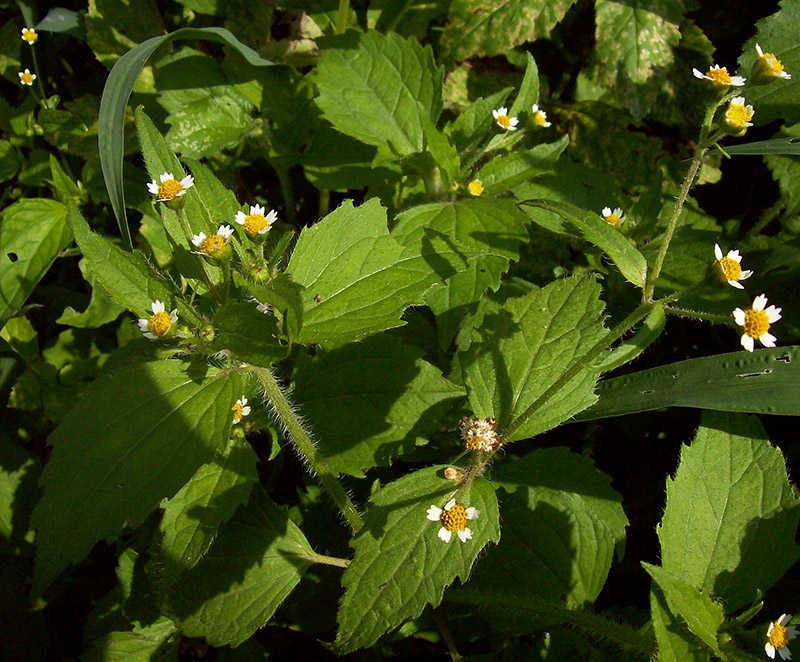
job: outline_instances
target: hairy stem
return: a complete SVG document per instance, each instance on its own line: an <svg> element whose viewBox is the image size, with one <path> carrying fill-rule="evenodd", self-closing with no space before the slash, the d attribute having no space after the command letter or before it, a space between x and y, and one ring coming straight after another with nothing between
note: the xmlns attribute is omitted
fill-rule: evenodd
<svg viewBox="0 0 800 662"><path fill-rule="evenodd" d="M349 0L340 0L336 17L335 34L342 34L346 31L349 12Z"/></svg>

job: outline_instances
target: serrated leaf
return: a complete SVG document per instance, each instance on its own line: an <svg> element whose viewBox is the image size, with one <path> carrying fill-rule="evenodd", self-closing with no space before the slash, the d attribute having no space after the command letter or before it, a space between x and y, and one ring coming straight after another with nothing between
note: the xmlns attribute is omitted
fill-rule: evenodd
<svg viewBox="0 0 800 662"><path fill-rule="evenodd" d="M37 480L41 472L40 464L23 448L0 436L0 551L4 556L19 555L28 556L32 554L33 532L29 530L29 519L38 495Z"/></svg>
<svg viewBox="0 0 800 662"><path fill-rule="evenodd" d="M475 416L496 418L501 431L530 407L595 344L605 335L602 320L603 305L599 298L600 286L593 278L559 280L519 298L509 300L486 313L479 328L480 338L474 341L459 357L470 404ZM583 369L556 395L541 406L525 424L515 430L507 441L527 438L548 430L595 402L594 388L598 373Z"/></svg>
<svg viewBox="0 0 800 662"><path fill-rule="evenodd" d="M661 567L642 562L644 568L662 591L671 612L679 616L685 621L688 628L718 656L723 657L717 638L721 627L725 621L722 605L713 601L705 591L701 591L679 577L672 574Z"/></svg>
<svg viewBox="0 0 800 662"><path fill-rule="evenodd" d="M494 121L491 111L502 106L512 88L506 88L488 97L476 99L471 105L454 120L448 123L444 128L444 132L451 140L453 144L460 153L466 153L470 150L474 149L478 142L484 139L490 129Z"/></svg>
<svg viewBox="0 0 800 662"><path fill-rule="evenodd" d="M651 618L658 647L658 662L709 662L709 651L700 645L691 634L683 623L670 612L662 593L658 588L652 588L650 594Z"/></svg>
<svg viewBox="0 0 800 662"><path fill-rule="evenodd" d="M226 450L209 463L201 466L179 492L162 505L164 513L160 526L162 536L160 550L167 568L162 569L161 581L163 586L169 585L176 574L196 566L211 545L220 525L231 517L240 505L246 502L253 486L258 479L256 468L258 458L250 446L231 439Z"/></svg>
<svg viewBox="0 0 800 662"><path fill-rule="evenodd" d="M265 624L280 604L299 582L307 567L313 563L315 555L301 531L289 518L286 510L275 505L260 487L255 487L246 507L242 507L233 518L221 527L215 542L199 564L181 576L171 587L166 596L165 610L179 622L182 632L187 636L203 637L213 646L237 646Z"/></svg>
<svg viewBox="0 0 800 662"><path fill-rule="evenodd" d="M559 601L565 600L568 606L576 608L593 603L605 582L613 558L614 540L610 530L583 498L576 494L543 487L517 486L514 492L501 498L503 517L503 539L497 547L488 550L485 561L477 570L474 579L478 586L518 594L532 594L548 600Z"/></svg>
<svg viewBox="0 0 800 662"><path fill-rule="evenodd" d="M759 592L768 590L800 556L800 550L794 541L800 514L800 501L787 479L785 462L780 451L770 444L762 427L755 417L738 414L707 412L701 420L701 425L693 442L682 450L680 463L674 479L668 479L666 511L658 530L663 568L722 600L729 611L735 611L757 599Z"/></svg>
<svg viewBox="0 0 800 662"><path fill-rule="evenodd" d="M443 73L435 64L430 46L421 47L415 39L404 39L394 32L383 35L373 30L362 34L351 33L319 41L321 48L314 79L320 93L316 101L325 118L339 131L368 144L378 146L387 145L400 157L423 151L425 146L424 129L425 118L435 124L442 107L441 96Z"/></svg>
<svg viewBox="0 0 800 662"><path fill-rule="evenodd" d="M269 305L280 311L283 316L283 331L291 341L296 341L302 324L303 312L301 293L304 287L293 281L288 273L282 273L275 278L264 284L245 281L241 283L258 302Z"/></svg>
<svg viewBox="0 0 800 662"><path fill-rule="evenodd" d="M560 139L553 143L540 144L529 150L516 150L509 154L493 159L480 170L476 176L482 183L484 187L484 194L490 196L504 193L536 176L552 170L553 165L569 144L569 136L565 135Z"/></svg>
<svg viewBox="0 0 800 662"><path fill-rule="evenodd" d="M433 231L428 232L418 245L403 248L390 236L386 224L386 211L375 197L356 209L349 200L317 224L302 231L286 271L294 281L305 288L300 294L304 310L299 340L305 343L346 342L402 325L401 315L408 306L424 303L424 294L433 286L444 281L458 271L465 269L478 252L462 246Z"/></svg>
<svg viewBox="0 0 800 662"><path fill-rule="evenodd" d="M286 355L287 346L281 345L278 339L279 332L277 318L273 315L259 312L253 303L228 303L219 309L213 321L218 333L211 347L216 351L229 350L234 358L267 368Z"/></svg>
<svg viewBox="0 0 800 662"><path fill-rule="evenodd" d="M356 555L342 577L345 590L338 616L339 629L335 644L339 652L343 653L372 645L381 636L407 619L417 617L428 603L435 607L441 602L445 588L457 577L465 583L476 558L488 541L497 542L500 538L497 503L493 488L484 478L475 479L468 496L458 496L465 506L478 508L480 516L468 524L474 536L464 544L455 534L447 544L436 536L441 524L427 520L426 512L431 505L443 507L453 493L454 484L442 477L444 466L433 466L412 473L384 487L373 495L365 516L365 525L351 541Z"/></svg>
<svg viewBox="0 0 800 662"><path fill-rule="evenodd" d="M574 453L563 447L537 450L522 457L502 464L493 471L492 478L494 484L502 486L506 491L511 492L518 486L525 486L533 488L543 487L568 493L572 493L584 500L589 508L606 524L616 543L620 552L624 549L625 531L629 523L622 506L622 497L611 485L611 477L595 468L594 464L588 457Z"/></svg>
<svg viewBox="0 0 800 662"><path fill-rule="evenodd" d="M71 241L71 234L66 222L66 207L58 201L47 199L32 198L21 200L3 209L0 227L0 329L10 319L15 316L53 263L58 255Z"/></svg>
<svg viewBox="0 0 800 662"><path fill-rule="evenodd" d="M600 372L607 372L623 365L635 359L660 336L666 324L666 316L662 303L656 303L649 314L642 322L633 337L623 341L594 364Z"/></svg>
<svg viewBox="0 0 800 662"><path fill-rule="evenodd" d="M333 471L363 477L364 471L374 466L388 466L394 458L412 451L418 438L424 437L440 428L442 418L464 394L464 390L445 379L437 368L422 359L422 350L393 341L381 334L357 343L352 343L328 352L321 351L312 359L300 360L294 375L296 399L319 439L319 452Z"/></svg>
<svg viewBox="0 0 800 662"><path fill-rule="evenodd" d="M796 396L800 383L800 346L756 350L752 352L743 351L683 361L599 382L597 393L600 399L597 404L577 416L578 420L590 420L669 407L690 407L734 412L800 415L800 401Z"/></svg>
<svg viewBox="0 0 800 662"><path fill-rule="evenodd" d="M92 287L91 298L85 310L81 312L76 311L72 306L67 306L62 314L56 321L59 324L80 328L96 328L117 319L124 308L110 300L101 288L96 286L96 280L87 266L87 262L85 258L79 261L79 268L84 278Z"/></svg>
<svg viewBox="0 0 800 662"><path fill-rule="evenodd" d="M178 652L180 640L169 641L177 630L174 624L170 619L162 617L154 623L141 627L136 627L131 631L124 631L111 632L98 640L92 643L81 658L82 662L175 662L179 660Z"/></svg>
<svg viewBox="0 0 800 662"><path fill-rule="evenodd" d="M115 540L123 531L123 525L138 526L164 497L171 497L188 481L199 466L211 460L215 451L222 450L232 419L231 406L242 393L241 380L237 373L224 372L198 364L186 364L176 361L159 361L126 366L93 382L77 405L64 419L48 440L53 451L43 475L44 495L34 513L32 524L38 531L37 565L34 580L34 593L39 594L70 563L81 560L98 540Z"/></svg>
<svg viewBox="0 0 800 662"><path fill-rule="evenodd" d="M556 213L566 221L574 236L582 238L602 249L616 265L627 280L638 287L643 288L648 267L645 258L617 228L609 224L596 213L578 208L568 203L546 200L527 200L520 203ZM539 224L536 212L531 212L531 218ZM549 225L539 223L545 227Z"/></svg>
<svg viewBox="0 0 800 662"><path fill-rule="evenodd" d="M548 36L553 27L562 19L575 0L503 0L488 3L482 0L454 0L449 7L449 21L440 37L444 56L453 60L464 60L475 55L488 56L496 55L511 51L517 45Z"/></svg>

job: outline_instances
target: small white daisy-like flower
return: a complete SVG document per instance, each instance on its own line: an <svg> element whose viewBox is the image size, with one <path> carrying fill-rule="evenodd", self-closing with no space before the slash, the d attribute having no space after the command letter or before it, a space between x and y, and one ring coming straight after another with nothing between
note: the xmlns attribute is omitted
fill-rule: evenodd
<svg viewBox="0 0 800 662"><path fill-rule="evenodd" d="M194 181L193 176L189 175L178 181L174 178L172 173L166 173L160 174L160 184L154 180L147 184L147 188L151 194L157 196L157 201L162 202L171 201L185 195L187 189L193 186Z"/></svg>
<svg viewBox="0 0 800 662"><path fill-rule="evenodd" d="M471 195L475 196L479 196L483 193L484 189L481 180L476 179L468 184L468 189Z"/></svg>
<svg viewBox="0 0 800 662"><path fill-rule="evenodd" d="M533 122L535 126L540 127L546 128L551 126L551 122L547 121L547 116L545 112L539 108L537 104L533 104L532 108L533 118Z"/></svg>
<svg viewBox="0 0 800 662"><path fill-rule="evenodd" d="M241 421L243 417L249 415L251 408L247 404L248 400L243 396L237 400L231 409L234 413L232 424L237 424Z"/></svg>
<svg viewBox="0 0 800 662"><path fill-rule="evenodd" d="M759 340L764 347L775 347L775 337L768 332L771 324L781 319L781 309L772 305L765 309L767 298L762 294L755 298L751 308L745 311L739 308L734 309L733 315L737 324L743 327L744 332L741 338L741 344L748 351L752 352L754 348L754 341Z"/></svg>
<svg viewBox="0 0 800 662"><path fill-rule="evenodd" d="M170 313L166 312L164 303L158 300L151 303L152 316L146 319L141 317L138 321L139 329L147 339L157 339L167 337L172 334L174 327L178 320L177 309L173 309Z"/></svg>
<svg viewBox="0 0 800 662"><path fill-rule="evenodd" d="M244 226L245 233L250 237L254 237L260 235L264 235L270 230L272 225L277 219L277 213L274 209L265 215L265 207L258 205L250 206L250 211L248 215L241 211L238 211L235 216L235 222Z"/></svg>
<svg viewBox="0 0 800 662"><path fill-rule="evenodd" d="M32 46L38 39L38 35L34 29L25 27L21 29L21 39L27 43Z"/></svg>
<svg viewBox="0 0 800 662"><path fill-rule="evenodd" d="M227 246L234 229L227 224L221 224L216 233L209 236L202 232L193 236L192 241L193 245L198 248L198 252L207 256L212 256Z"/></svg>
<svg viewBox="0 0 800 662"><path fill-rule="evenodd" d="M721 87L732 86L744 86L746 79L741 76L731 76L725 67L721 67L718 65L713 65L705 74L696 68L693 69L693 73L696 78L710 81Z"/></svg>
<svg viewBox="0 0 800 662"><path fill-rule="evenodd" d="M457 503L455 499L450 499L443 509L433 505L427 510L427 519L431 521L439 521L442 525L437 535L444 542L449 542L453 532L456 532L460 540L464 542L472 538L472 532L467 526L467 521L477 519L480 513L476 508L472 507L466 508L461 504Z"/></svg>
<svg viewBox="0 0 800 662"><path fill-rule="evenodd" d="M518 118L516 117L508 117L508 109L505 107L501 107L492 111L496 124L505 130L517 130Z"/></svg>
<svg viewBox="0 0 800 662"><path fill-rule="evenodd" d="M479 450L483 452L490 452L498 448L502 445L502 440L496 431L496 421L493 417L481 419L465 416L461 419L460 426L461 437L465 444L466 450Z"/></svg>
<svg viewBox="0 0 800 662"><path fill-rule="evenodd" d="M791 653L788 647L788 642L796 638L798 633L797 627L788 625L792 618L792 614L782 614L779 619L770 623L767 634L767 642L765 646L766 653L771 659L775 659L776 651L783 660L791 660Z"/></svg>
<svg viewBox="0 0 800 662"><path fill-rule="evenodd" d="M19 79L21 84L27 86L32 86L37 77L36 74L30 72L30 70L26 68L24 71L18 72Z"/></svg>
<svg viewBox="0 0 800 662"><path fill-rule="evenodd" d="M602 211L602 215L604 219L609 225L616 226L621 225L625 220L622 209L618 207L612 210L610 207L604 207Z"/></svg>
<svg viewBox="0 0 800 662"><path fill-rule="evenodd" d="M752 74L757 83L767 83L779 78L786 80L791 79L791 74L785 71L783 66L779 59L773 54L763 52L759 44L756 44L758 59L753 65Z"/></svg>
<svg viewBox="0 0 800 662"><path fill-rule="evenodd" d="M726 127L737 135L743 135L747 128L753 125L752 120L754 113L753 105L746 105L746 99L740 96L732 98L724 115L724 120Z"/></svg>
<svg viewBox="0 0 800 662"><path fill-rule="evenodd" d="M738 289L745 289L739 281L745 280L752 276L753 272L749 270L743 271L741 268L741 256L738 250L731 250L725 257L719 244L715 244L715 255L721 278L730 285Z"/></svg>

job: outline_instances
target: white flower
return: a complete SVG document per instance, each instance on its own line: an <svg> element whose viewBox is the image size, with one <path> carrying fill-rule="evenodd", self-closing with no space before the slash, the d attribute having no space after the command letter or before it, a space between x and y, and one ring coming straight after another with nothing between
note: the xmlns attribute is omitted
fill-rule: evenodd
<svg viewBox="0 0 800 662"><path fill-rule="evenodd" d="M34 29L25 27L21 29L21 39L27 43L32 46L38 39L38 35Z"/></svg>
<svg viewBox="0 0 800 662"><path fill-rule="evenodd" d="M770 623L767 634L767 642L765 645L766 654L773 660L777 651L783 660L791 660L791 653L788 647L788 642L797 637L797 626L787 626L792 618L792 614L782 614L778 620Z"/></svg>
<svg viewBox="0 0 800 662"><path fill-rule="evenodd" d="M258 205L249 207L251 208L248 216L241 211L237 211L234 221L243 226L245 231L248 236L263 235L269 231L272 225L277 219L277 213L274 209L265 216L265 207Z"/></svg>
<svg viewBox="0 0 800 662"><path fill-rule="evenodd" d="M490 452L495 450L503 444L502 440L496 431L496 420L492 417L481 419L465 416L461 418L460 427L461 436L467 450L479 450L483 452Z"/></svg>
<svg viewBox="0 0 800 662"><path fill-rule="evenodd" d="M786 80L791 79L791 74L785 71L783 66L779 59L772 53L764 53L759 44L756 44L756 48L759 58L756 62L753 67L754 74L760 73L763 78L768 79L780 78Z"/></svg>
<svg viewBox="0 0 800 662"><path fill-rule="evenodd" d="M715 244L715 256L720 269L722 278L730 285L738 289L745 289L739 281L745 280L751 276L753 272L749 270L743 271L740 265L741 261L741 257L738 250L732 250L728 252L727 256L723 256L723 252L719 244Z"/></svg>
<svg viewBox="0 0 800 662"><path fill-rule="evenodd" d="M517 130L518 118L516 117L508 117L508 110L505 106L492 111L492 113L498 126L499 126L505 130Z"/></svg>
<svg viewBox="0 0 800 662"><path fill-rule="evenodd" d="M165 310L165 306L163 302L157 300L151 303L152 317L145 319L141 317L138 321L139 329L147 339L156 339L169 336L178 320L177 309L173 309L168 315Z"/></svg>
<svg viewBox="0 0 800 662"><path fill-rule="evenodd" d="M605 221L609 224L615 226L622 224L625 220L622 209L618 207L612 211L610 207L604 207L602 211L602 215Z"/></svg>
<svg viewBox="0 0 800 662"><path fill-rule="evenodd" d="M724 115L724 120L725 124L732 132L736 132L736 135L742 135L747 128L753 125L751 121L754 114L754 110L752 105L746 105L746 99L740 96L732 98Z"/></svg>
<svg viewBox="0 0 800 662"><path fill-rule="evenodd" d="M249 415L251 408L247 405L248 399L243 396L239 398L231 409L234 413L232 424L236 424L239 423L243 417Z"/></svg>
<svg viewBox="0 0 800 662"><path fill-rule="evenodd" d="M545 112L539 108L537 104L533 104L532 108L533 118L533 122L536 126L545 128L551 126L551 122L547 121L547 117Z"/></svg>
<svg viewBox="0 0 800 662"><path fill-rule="evenodd" d="M771 324L781 319L781 309L772 305L765 309L767 298L762 294L755 298L751 308L745 311L737 307L733 312L736 323L744 328L744 332L741 338L741 344L748 351L752 352L754 348L754 341L758 340L766 347L775 347L775 337L768 333Z"/></svg>
<svg viewBox="0 0 800 662"><path fill-rule="evenodd" d="M202 232L192 237L192 242L194 246L198 248L199 253L210 256L226 247L233 232L233 227L222 223L219 227L216 233L209 236Z"/></svg>
<svg viewBox="0 0 800 662"><path fill-rule="evenodd" d="M191 187L194 183L193 176L188 175L179 181L175 180L172 173L164 173L160 177L160 184L154 180L147 184L147 188L151 194L157 196L157 201L170 201L185 195L187 189Z"/></svg>
<svg viewBox="0 0 800 662"><path fill-rule="evenodd" d="M466 508L461 504L457 503L455 499L450 499L443 509L432 504L427 511L427 519L431 521L440 521L442 525L437 535L444 542L449 542L452 536L452 532L456 531L460 541L465 542L472 538L472 532L467 526L467 521L477 519L480 513L476 508L472 507Z"/></svg>
<svg viewBox="0 0 800 662"><path fill-rule="evenodd" d="M721 87L728 86L744 86L746 79L741 76L730 76L726 68L715 65L705 73L695 68L693 69L693 73L696 78L710 81Z"/></svg>
<svg viewBox="0 0 800 662"><path fill-rule="evenodd" d="M27 68L23 71L18 73L21 85L32 86L37 77L36 74L31 73Z"/></svg>

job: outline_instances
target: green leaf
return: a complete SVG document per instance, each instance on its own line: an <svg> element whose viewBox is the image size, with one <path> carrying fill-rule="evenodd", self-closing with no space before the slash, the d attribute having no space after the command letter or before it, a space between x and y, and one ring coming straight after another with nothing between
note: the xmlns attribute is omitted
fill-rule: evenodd
<svg viewBox="0 0 800 662"><path fill-rule="evenodd" d="M530 407L595 344L606 334L602 322L603 303L599 300L600 286L593 278L572 279L557 280L546 287L519 298L512 299L486 313L478 330L478 337L459 357L471 407L475 416L496 418L501 431ZM541 405L534 415L511 435L508 441L523 439L551 429L592 404L596 398L593 392L598 373L583 369L560 391Z"/></svg>
<svg viewBox="0 0 800 662"><path fill-rule="evenodd" d="M444 132L451 140L453 144L460 153L466 153L476 147L479 142L483 140L491 129L494 121L491 111L502 106L512 88L506 88L486 98L476 99L471 105L454 120L448 123L444 128Z"/></svg>
<svg viewBox="0 0 800 662"><path fill-rule="evenodd" d="M150 38L139 44L126 53L114 64L106 82L100 104L98 124L98 146L101 165L108 193L124 242L132 248L130 232L127 222L123 185L124 119L127 103L138 75L150 55L162 44L177 39L204 39L225 43L232 47L253 66L268 66L274 64L260 57L257 53L237 40L227 29L216 27L203 28L183 28L171 33Z"/></svg>
<svg viewBox="0 0 800 662"><path fill-rule="evenodd" d="M622 497L611 485L611 477L595 468L594 464L588 457L574 453L563 447L537 450L520 458L513 458L496 468L492 474L493 484L502 486L506 491L511 492L518 486L525 486L533 488L547 488L565 493L574 494L583 500L594 514L605 523L613 537L620 556L624 548L625 532L629 522L622 507Z"/></svg>
<svg viewBox="0 0 800 662"><path fill-rule="evenodd" d="M633 337L622 342L595 363L598 372L607 372L623 365L635 359L653 342L659 337L666 324L666 315L662 304L657 302Z"/></svg>
<svg viewBox="0 0 800 662"><path fill-rule="evenodd" d="M671 613L660 590L652 588L650 594L651 618L658 648L658 656L659 662L709 662L709 652L697 642L682 622Z"/></svg>
<svg viewBox="0 0 800 662"><path fill-rule="evenodd" d="M441 45L444 57L454 60L464 60L473 56L491 56L506 53L522 43L548 37L552 29L564 16L576 0L510 0L492 4L481 0L454 0L449 7L449 21L441 35Z"/></svg>
<svg viewBox="0 0 800 662"><path fill-rule="evenodd" d="M211 460L215 451L222 450L232 421L231 406L242 393L241 378L235 373L215 370L203 365L168 360L126 366L93 382L77 405L63 420L49 438L53 451L43 475L44 496L34 512L33 525L38 531L37 567L34 577L34 592L39 595L68 564L82 559L96 542L104 539L110 541L122 534L126 525L137 527L163 498L173 496L191 477L199 466Z"/></svg>
<svg viewBox="0 0 800 662"><path fill-rule="evenodd" d="M277 318L272 315L259 312L253 303L228 303L219 310L213 320L218 333L212 345L214 351L228 350L237 359L268 368L286 355L287 346L281 345L278 339L279 332Z"/></svg>
<svg viewBox="0 0 800 662"><path fill-rule="evenodd" d="M391 483L373 494L366 512L364 526L350 542L356 554L341 579L345 590L338 616L339 629L335 645L341 654L372 645L381 636L407 619L417 617L428 603L435 607L441 602L445 588L457 577L466 582L476 558L486 544L500 540L497 501L491 484L483 478L476 478L468 495L459 495L459 502L479 510L479 518L468 523L474 537L463 544L455 533L448 544L436 536L441 524L427 520L426 513L431 504L443 508L453 493L454 483L441 477L445 466L433 466L415 472Z"/></svg>
<svg viewBox="0 0 800 662"><path fill-rule="evenodd" d="M82 312L78 312L71 306L66 306L62 315L55 321L59 324L80 328L96 328L117 319L124 308L111 301L101 288L96 286L97 282L87 265L86 258L79 260L79 268L84 278L92 286L92 294L87 308Z"/></svg>
<svg viewBox="0 0 800 662"><path fill-rule="evenodd" d="M18 201L3 210L0 226L0 329L10 319L15 316L53 263L58 255L71 241L71 235L66 222L66 208L58 201L48 199L31 198Z"/></svg>
<svg viewBox="0 0 800 662"><path fill-rule="evenodd" d="M442 107L441 93L444 72L436 66L430 47L422 48L415 39L404 39L394 32L384 36L374 30L363 34L351 33L318 41L320 45L320 57L314 80L320 92L316 102L325 117L339 131L370 145L381 146L387 144L399 157L422 152L425 146L424 123L426 119L435 124Z"/></svg>
<svg viewBox="0 0 800 662"><path fill-rule="evenodd" d="M590 420L675 406L738 412L800 415L800 401L796 396L800 383L800 346L790 346L749 352L743 351L683 361L599 382L597 393L601 400L590 409L577 416L578 420Z"/></svg>
<svg viewBox="0 0 800 662"><path fill-rule="evenodd" d="M224 452L219 454L212 462L202 465L177 494L162 505L164 513L160 526L161 534L161 559L167 567L162 567L160 579L163 587L169 585L176 575L195 566L208 550L217 534L219 526L231 517L240 505L247 502L252 488L259 478L256 469L258 458L250 446L236 440L231 440Z"/></svg>
<svg viewBox="0 0 800 662"><path fill-rule="evenodd" d="M0 435L0 551L4 555L23 555L28 556L32 554L33 532L29 530L29 519L38 495L37 481L41 471L40 465L26 450Z"/></svg>
<svg viewBox="0 0 800 662"><path fill-rule="evenodd" d="M112 632L93 642L80 659L84 662L178 662L180 639L172 636L176 633L176 627L170 619L162 617L154 623L140 627L134 627L133 631Z"/></svg>
<svg viewBox="0 0 800 662"><path fill-rule="evenodd" d="M212 547L197 566L184 574L171 586L166 596L165 610L178 622L183 633L191 637L203 637L213 646L238 646L265 624L280 604L292 591L316 556L301 531L289 518L286 510L275 505L261 487L255 487L246 507L242 507L231 520L222 526Z"/></svg>
<svg viewBox="0 0 800 662"><path fill-rule="evenodd" d="M0 140L0 182L4 182L13 178L19 170L20 166L19 158L15 149L11 142L4 140Z"/></svg>
<svg viewBox="0 0 800 662"><path fill-rule="evenodd" d="M156 300L162 301L169 310L173 304L178 308L179 317L187 318L196 323L202 323L201 319L185 301L178 296L177 288L150 265L144 255L138 252L129 253L117 247L109 240L90 230L88 225L74 205L68 207L68 220L77 244L83 254L91 273L112 301L146 318L151 315L151 303Z"/></svg>
<svg viewBox="0 0 800 662"><path fill-rule="evenodd" d="M762 141L733 145L725 145L724 150L725 154L740 155L788 155L795 156L800 154L800 138L796 136L786 136ZM712 155L722 154L721 149L710 149L707 154Z"/></svg>
<svg viewBox="0 0 800 662"><path fill-rule="evenodd" d="M800 557L800 550L794 541L800 514L800 500L788 480L784 458L779 450L770 444L762 427L755 417L736 414L709 412L703 416L699 430L691 445L682 449L680 464L674 479L668 480L666 510L658 530L663 568L722 600L729 611L735 611L757 599L760 591L768 590Z"/></svg>
<svg viewBox="0 0 800 662"><path fill-rule="evenodd" d="M542 487L529 487L517 486L513 493L501 498L503 517L503 539L497 547L489 549L482 565L476 570L474 581L478 587L518 594L532 594L548 600L563 601L572 609L594 603L606 580L614 552L614 539L608 527L595 513L591 506L578 494Z"/></svg>
<svg viewBox="0 0 800 662"><path fill-rule="evenodd" d="M292 280L289 274L283 273L265 284L253 283L244 280L242 284L258 302L269 305L280 311L283 317L283 331L291 341L296 341L302 324L303 310L303 304L301 298L303 287Z"/></svg>
<svg viewBox="0 0 800 662"><path fill-rule="evenodd" d="M287 269L293 280L305 288L301 293L304 311L299 340L304 343L342 343L402 325L401 315L408 306L424 303L424 295L431 287L444 281L458 271L464 270L477 253L430 230L419 244L404 248L390 235L386 226L386 211L375 197L356 209L349 200L321 221L302 231Z"/></svg>
<svg viewBox="0 0 800 662"><path fill-rule="evenodd" d="M754 117L754 124L761 125L779 119L790 125L800 122L800 109L797 103L800 66L800 51L797 47L796 33L792 27L800 20L800 0L780 0L778 11L756 22L756 33L744 44L742 54L739 59L740 71L744 76L749 76L753 63L759 58L755 46L757 42L764 52L773 53L792 76L790 80L780 79L763 86L748 86L747 99L757 110Z"/></svg>
<svg viewBox="0 0 800 662"><path fill-rule="evenodd" d="M609 224L597 214L589 211L583 210L568 203L546 200L527 200L520 203L554 212L567 221L567 230L574 236L585 239L605 252L617 266L624 277L635 286L643 288L647 269L646 259L617 228ZM550 227L539 221L536 213L531 213L531 218L544 227Z"/></svg>
<svg viewBox="0 0 800 662"><path fill-rule="evenodd" d="M59 33L67 34L82 41L86 41L87 36L86 29L82 14L63 8L57 7L49 10L47 14L35 27L35 31Z"/></svg>
<svg viewBox="0 0 800 662"><path fill-rule="evenodd" d="M328 352L320 350L314 358L299 361L293 378L297 402L319 438L319 451L333 471L363 477L366 470L374 466L389 466L393 458L412 452L417 441L440 429L442 419L456 401L464 397L464 390L445 379L437 368L422 359L422 350L389 340L383 335L376 335L358 343L352 343Z"/></svg>
<svg viewBox="0 0 800 662"><path fill-rule="evenodd" d="M475 177L483 183L485 196L490 196L504 193L536 176L552 170L553 165L569 144L569 136L565 135L555 143L544 143L525 151L517 150L507 155L493 159L482 168Z"/></svg>
<svg viewBox="0 0 800 662"><path fill-rule="evenodd" d="M724 659L717 640L720 629L725 620L722 605L713 601L705 591L701 591L679 577L672 574L661 567L642 562L642 566L651 576L663 593L671 612L683 618L691 632L712 649L715 654Z"/></svg>

